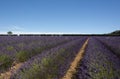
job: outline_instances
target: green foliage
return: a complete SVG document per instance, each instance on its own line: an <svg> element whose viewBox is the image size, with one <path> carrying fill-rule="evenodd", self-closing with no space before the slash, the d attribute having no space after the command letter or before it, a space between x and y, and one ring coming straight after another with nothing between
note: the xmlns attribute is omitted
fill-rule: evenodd
<svg viewBox="0 0 120 79"><path fill-rule="evenodd" d="M19 51L16 55L16 60L19 62L23 62L27 60L30 56L29 52L23 51Z"/></svg>
<svg viewBox="0 0 120 79"><path fill-rule="evenodd" d="M11 51L15 48L12 46L7 46L7 50L10 51Z"/></svg>
<svg viewBox="0 0 120 79"><path fill-rule="evenodd" d="M38 75L39 76L38 74L41 68L40 69L39 64L35 64L31 67L33 68L29 68L31 69L24 71L26 72L21 72L20 74L22 75L22 79L39 79Z"/></svg>
<svg viewBox="0 0 120 79"><path fill-rule="evenodd" d="M106 61L106 64L105 62L104 66L101 64L96 63L92 64L93 65L89 68L89 72L92 78L93 79L114 79L117 74L115 74L116 72L114 69L113 65L110 61ZM108 69L109 67L109 72L106 67L109 66Z"/></svg>
<svg viewBox="0 0 120 79"><path fill-rule="evenodd" d="M44 58L40 61L42 62L38 64L33 63L32 67L27 70L24 71L20 73L22 75L22 79L53 79L56 75L56 71L58 70L58 66L54 64L52 59L50 58ZM52 72L53 71L55 72Z"/></svg>
<svg viewBox="0 0 120 79"><path fill-rule="evenodd" d="M46 47L42 47L34 49L31 49L28 51L23 50L24 44L20 43L18 46L21 48L21 52L20 50L16 55L16 57L17 61L22 62L26 61L27 60L33 56L39 53L40 54L44 49L45 51Z"/></svg>
<svg viewBox="0 0 120 79"><path fill-rule="evenodd" d="M7 33L8 35L12 35L13 34L12 31L8 31Z"/></svg>
<svg viewBox="0 0 120 79"><path fill-rule="evenodd" d="M120 30L117 30L111 33L109 34L112 35L120 35Z"/></svg>
<svg viewBox="0 0 120 79"><path fill-rule="evenodd" d="M37 63L37 59L36 61L35 59L31 67L20 72L20 74L22 77L22 79L52 79L57 78L58 74L59 70L58 72L60 64L65 64L64 62L65 58L66 55L64 55L65 51L65 49L61 49L58 51L56 52L60 52L55 55L57 56L50 58L52 57L45 57L41 59L41 63ZM60 63L59 65L58 63L59 61Z"/></svg>
<svg viewBox="0 0 120 79"><path fill-rule="evenodd" d="M51 62L52 60L49 58L43 58L41 62L42 65L44 66L48 66Z"/></svg>
<svg viewBox="0 0 120 79"><path fill-rule="evenodd" d="M4 70L12 65L12 60L9 56L5 55L1 55L0 58L0 64L1 62L0 69L3 70Z"/></svg>
<svg viewBox="0 0 120 79"><path fill-rule="evenodd" d="M9 58L9 56L5 55L1 55L0 58L0 62L5 62L6 61L7 62Z"/></svg>

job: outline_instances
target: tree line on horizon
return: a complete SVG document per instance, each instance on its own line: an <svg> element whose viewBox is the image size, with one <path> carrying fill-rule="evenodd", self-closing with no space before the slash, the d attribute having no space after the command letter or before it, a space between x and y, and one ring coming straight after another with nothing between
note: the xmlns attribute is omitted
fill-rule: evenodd
<svg viewBox="0 0 120 79"><path fill-rule="evenodd" d="M20 34L19 36L60 36L58 35L62 36L73 35L79 35L77 36L82 35L96 35L94 36L99 35L114 35L112 36L116 35L120 35L120 30L117 30L110 33L104 34ZM10 35L13 36L17 36L19 35L15 34L11 31L9 31L8 30L7 35L4 35L6 36ZM0 36L3 35L1 36L5 36L2 34L0 34Z"/></svg>

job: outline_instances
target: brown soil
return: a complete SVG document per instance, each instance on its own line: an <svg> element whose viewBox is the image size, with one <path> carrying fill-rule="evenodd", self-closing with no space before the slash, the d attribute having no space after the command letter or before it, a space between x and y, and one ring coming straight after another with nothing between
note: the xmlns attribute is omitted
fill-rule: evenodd
<svg viewBox="0 0 120 79"><path fill-rule="evenodd" d="M76 66L77 68L78 64L83 57L84 52L86 47L88 43L89 37L85 42L80 50L71 64L69 69L68 69L66 73L63 77L63 78L60 79L72 79L73 75L74 73L75 75L76 70Z"/></svg>
<svg viewBox="0 0 120 79"><path fill-rule="evenodd" d="M88 43L88 40L90 39L87 39L80 50L76 56L74 60L71 64L70 67L62 79L71 79L73 75L76 71L76 69L75 69L82 58L83 56L83 54ZM22 65L24 64L22 63L16 63L12 68L11 66L10 70L4 73L1 73L0 75L0 79L10 79L10 77L14 71L15 74L16 70L18 70L21 66Z"/></svg>
<svg viewBox="0 0 120 79"><path fill-rule="evenodd" d="M14 66L9 69L10 70L4 73L1 73L0 75L0 79L10 79L10 77L12 74L13 71L15 73L17 69L19 69L23 63L16 63Z"/></svg>

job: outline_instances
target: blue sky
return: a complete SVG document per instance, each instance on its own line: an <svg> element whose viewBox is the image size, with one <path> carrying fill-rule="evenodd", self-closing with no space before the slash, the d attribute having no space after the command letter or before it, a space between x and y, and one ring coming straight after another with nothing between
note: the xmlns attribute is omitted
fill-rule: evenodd
<svg viewBox="0 0 120 79"><path fill-rule="evenodd" d="M88 34L95 33L93 34L100 33L98 34L104 33L108 33L112 31L120 29L120 0L0 0L0 33L6 33L9 31L13 31L13 33L81 33L83 34L88 33Z"/></svg>

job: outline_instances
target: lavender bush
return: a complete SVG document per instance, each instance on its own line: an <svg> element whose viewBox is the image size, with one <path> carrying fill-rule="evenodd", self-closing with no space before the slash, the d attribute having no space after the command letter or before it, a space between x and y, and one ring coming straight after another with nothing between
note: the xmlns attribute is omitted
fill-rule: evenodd
<svg viewBox="0 0 120 79"><path fill-rule="evenodd" d="M13 63L15 61L19 62L23 62L29 59L33 56L41 53L42 51L51 49L52 48L57 46L68 42L79 38L80 37L64 36L0 36L1 40L0 38L0 56L2 56L6 55L10 57ZM3 72L2 67L1 68L2 64L6 61L2 61L1 63L0 61L0 72ZM5 64L9 66L6 67L11 67L11 65L9 64Z"/></svg>
<svg viewBox="0 0 120 79"><path fill-rule="evenodd" d="M107 47L115 54L116 54L116 57L117 55L120 59L120 37L118 36L105 36L103 37L97 37L96 36L97 40L101 41L102 45L103 44Z"/></svg>
<svg viewBox="0 0 120 79"><path fill-rule="evenodd" d="M15 74L13 72L13 77L12 75L11 79L58 79L62 77L65 73L66 72L75 56L78 52L80 48L84 42L86 38L85 37L75 40L72 41L62 45L56 46L58 47L53 48L48 51L46 51L41 54L39 54L39 55L32 58L25 63Z"/></svg>
<svg viewBox="0 0 120 79"><path fill-rule="evenodd" d="M93 38L90 38L88 45L88 48L87 46L85 54L77 69L77 73L74 75L73 79L119 79L120 77L120 59L118 57L99 41Z"/></svg>

